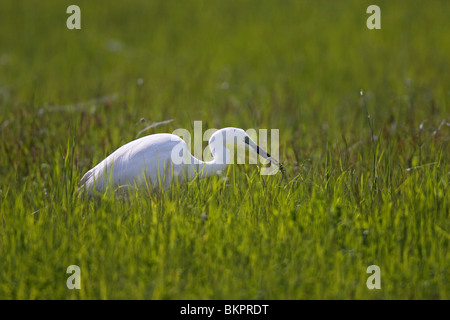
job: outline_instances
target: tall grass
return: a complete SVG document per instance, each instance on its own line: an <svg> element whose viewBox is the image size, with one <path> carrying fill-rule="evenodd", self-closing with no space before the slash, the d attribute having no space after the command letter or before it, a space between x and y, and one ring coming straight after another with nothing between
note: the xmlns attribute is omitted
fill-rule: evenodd
<svg viewBox="0 0 450 320"><path fill-rule="evenodd" d="M449 71L450 41L449 4L445 1L378 1L382 11L382 30L370 31L365 26L367 2L247 1L127 2L77 1L82 11L82 30L72 32L65 27L66 3L48 0L36 7L31 1L6 1L0 7L0 299L440 299L448 299L449 237ZM280 159L287 171L287 177L261 175L255 165L232 165L221 175L176 186L170 190L135 190L125 197L108 193L90 200L77 196L77 183L85 172L153 122L175 119L144 133L171 132L177 128L193 129L193 120L203 120L203 129L227 127L280 129ZM66 285L68 265L81 266L81 290L69 290ZM381 290L369 290L366 285L368 265L379 265L381 272Z"/></svg>

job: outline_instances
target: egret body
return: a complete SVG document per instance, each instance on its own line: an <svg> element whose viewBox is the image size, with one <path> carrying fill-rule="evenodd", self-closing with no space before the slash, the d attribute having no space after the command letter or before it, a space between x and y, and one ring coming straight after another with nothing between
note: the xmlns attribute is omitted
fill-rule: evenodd
<svg viewBox="0 0 450 320"><path fill-rule="evenodd" d="M216 131L209 140L209 148L213 157L211 161L203 161L192 156L185 141L173 134L164 133L149 135L135 140L123 145L85 174L80 181L80 190L86 191L91 195L95 189L100 192L105 191L108 184L114 188L121 186L156 187L161 186L168 189L176 178L180 182L189 181L197 176L201 178L213 175L226 168L230 161L230 151L228 147L235 145L249 149L282 168L280 164L254 142L243 129L229 127Z"/></svg>

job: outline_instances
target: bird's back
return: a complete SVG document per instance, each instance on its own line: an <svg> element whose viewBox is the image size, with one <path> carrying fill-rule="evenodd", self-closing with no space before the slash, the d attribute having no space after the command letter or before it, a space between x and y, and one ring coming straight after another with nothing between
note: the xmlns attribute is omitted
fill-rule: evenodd
<svg viewBox="0 0 450 320"><path fill-rule="evenodd" d="M175 135L166 133L160 133L143 137L130 142L120 147L84 175L80 182L81 188L91 192L94 188L98 191L104 191L107 185L111 183L114 186L149 183L154 185L164 181L164 172L168 170L172 165L171 156L175 146L186 148L186 143L179 137Z"/></svg>

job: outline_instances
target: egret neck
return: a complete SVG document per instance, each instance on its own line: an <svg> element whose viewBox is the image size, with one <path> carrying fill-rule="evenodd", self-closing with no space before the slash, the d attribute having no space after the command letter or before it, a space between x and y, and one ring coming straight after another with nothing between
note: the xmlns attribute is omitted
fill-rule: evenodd
<svg viewBox="0 0 450 320"><path fill-rule="evenodd" d="M214 139L214 134L209 141L209 146L211 153L213 157L213 160L207 162L199 161L198 166L198 173L203 177L208 177L213 175L220 171L224 170L230 162L231 157L231 153L229 149L224 146L223 141L225 140L218 139Z"/></svg>

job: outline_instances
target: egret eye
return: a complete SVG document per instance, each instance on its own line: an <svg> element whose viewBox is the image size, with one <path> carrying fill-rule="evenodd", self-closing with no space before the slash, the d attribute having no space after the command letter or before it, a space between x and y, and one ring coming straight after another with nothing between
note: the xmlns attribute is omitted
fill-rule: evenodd
<svg viewBox="0 0 450 320"><path fill-rule="evenodd" d="M245 136L244 142L247 144L249 144L249 137L247 136Z"/></svg>

